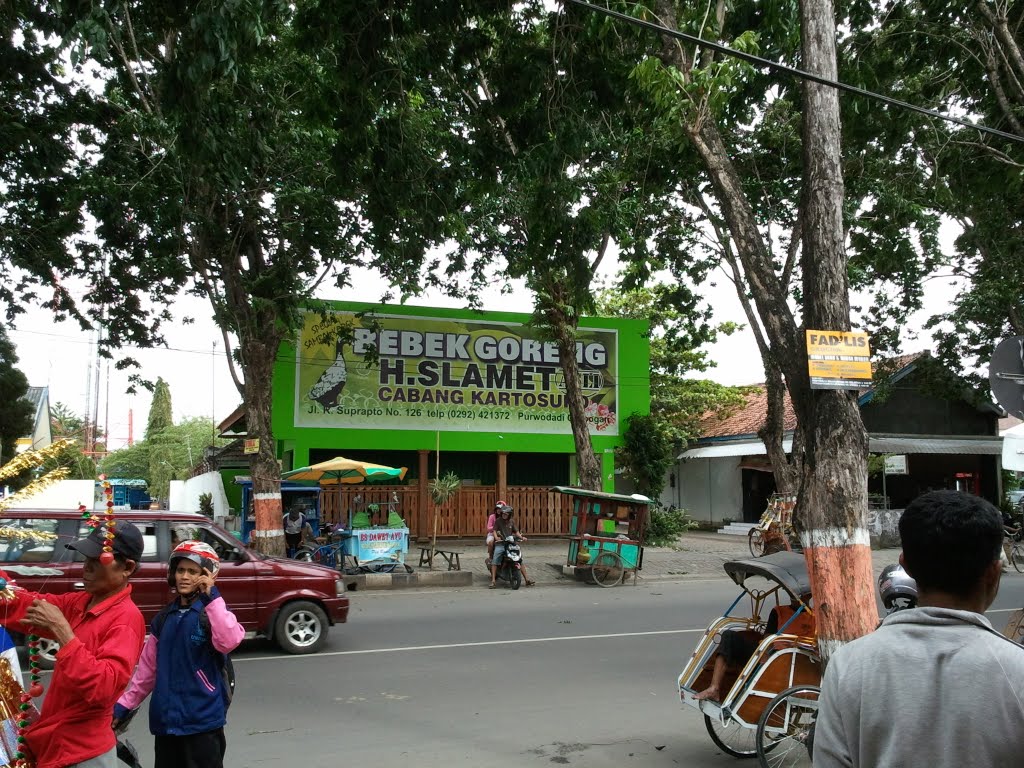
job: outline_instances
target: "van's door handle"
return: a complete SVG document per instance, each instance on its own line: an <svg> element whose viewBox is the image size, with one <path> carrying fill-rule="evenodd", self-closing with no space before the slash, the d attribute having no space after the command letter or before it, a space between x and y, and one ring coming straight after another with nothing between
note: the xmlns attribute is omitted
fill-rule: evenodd
<svg viewBox="0 0 1024 768"><path fill-rule="evenodd" d="M83 591L85 590L85 586L84 582L75 582L73 585L74 590Z"/></svg>

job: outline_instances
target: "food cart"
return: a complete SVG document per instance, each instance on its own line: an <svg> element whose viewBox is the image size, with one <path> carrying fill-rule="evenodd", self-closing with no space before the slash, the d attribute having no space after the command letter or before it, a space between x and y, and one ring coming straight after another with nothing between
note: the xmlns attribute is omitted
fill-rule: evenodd
<svg viewBox="0 0 1024 768"><path fill-rule="evenodd" d="M573 505L569 526L569 544L567 564L579 578L587 578L594 583L603 586L614 586L622 582L627 573L632 573L635 581L638 571L642 568L644 539L648 522L650 499L641 495L624 495L592 491L574 487L555 486L552 490L572 496Z"/></svg>
<svg viewBox="0 0 1024 768"><path fill-rule="evenodd" d="M391 501L383 503L364 503L360 494L357 508L349 510L347 519L330 531L321 531L324 542L329 544L332 539L341 539L342 555L338 563L340 567L368 572L387 572L404 563L408 551L409 529L395 507L399 501L393 493ZM344 484L368 484L401 481L408 470L352 460L340 456L332 459L285 473L282 479L294 482L316 482L321 491L333 485Z"/></svg>

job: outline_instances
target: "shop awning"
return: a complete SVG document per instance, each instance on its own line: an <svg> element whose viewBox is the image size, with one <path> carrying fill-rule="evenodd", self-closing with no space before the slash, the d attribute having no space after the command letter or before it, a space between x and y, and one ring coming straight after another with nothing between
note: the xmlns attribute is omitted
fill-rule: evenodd
<svg viewBox="0 0 1024 768"><path fill-rule="evenodd" d="M933 436L870 436L869 451L875 453L916 454L955 454L978 455L1002 455L1003 438L994 436L972 437L952 437L948 438Z"/></svg>
<svg viewBox="0 0 1024 768"><path fill-rule="evenodd" d="M871 453L924 454L1003 455L1003 438L995 436L962 436L948 437L938 436L870 435L869 449ZM765 455L766 451L761 440L743 440L695 446L679 455L679 459L732 457ZM792 444L791 438L787 438L783 445L785 451L790 452Z"/></svg>

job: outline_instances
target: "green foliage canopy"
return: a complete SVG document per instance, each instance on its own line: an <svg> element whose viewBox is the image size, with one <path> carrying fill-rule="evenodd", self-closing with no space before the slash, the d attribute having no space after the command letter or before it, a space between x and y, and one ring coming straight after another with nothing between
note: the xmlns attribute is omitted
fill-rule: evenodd
<svg viewBox="0 0 1024 768"><path fill-rule="evenodd" d="M5 329L0 324L0 467L15 456L17 439L31 436L34 426L34 418L35 412L31 404L24 398L29 386L27 378L16 366L18 361L14 346L7 335Z"/></svg>

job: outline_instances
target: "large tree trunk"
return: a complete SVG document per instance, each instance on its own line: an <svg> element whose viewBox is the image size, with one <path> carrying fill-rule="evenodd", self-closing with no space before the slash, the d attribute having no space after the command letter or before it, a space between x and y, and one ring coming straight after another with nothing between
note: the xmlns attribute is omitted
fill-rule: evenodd
<svg viewBox="0 0 1024 768"><path fill-rule="evenodd" d="M873 630L878 620L874 601L872 565L867 527L867 437L855 395L847 391L811 390L805 366L800 377L788 383L804 434L805 450L797 523L813 584L820 653L825 661L836 647ZM844 189L841 166L838 91L819 84L805 81L803 118L804 204L802 213L804 320L806 329L850 330L850 314L842 213ZM802 56L804 69L834 81L837 77L834 10L832 0L801 0Z"/></svg>
<svg viewBox="0 0 1024 768"><path fill-rule="evenodd" d="M870 630L877 623L868 539L865 527L867 439L854 396L841 392L811 391L803 335L787 302L787 292L778 274L737 170L712 116L699 107L688 112L685 128L706 169L771 350L771 357L761 353L770 376L773 360L784 377L792 400L805 447L795 519L804 540L818 615L819 646L824 661L838 645ZM840 330L849 328L849 305L841 210L843 188L839 160L839 119L837 93L833 90L808 83L804 114L805 187L803 198L807 210L802 214L805 327ZM836 75L834 14L831 2L801 0L804 68L833 79ZM690 65L677 42L665 37L660 53L662 60L688 77ZM666 0L658 4L663 23L672 18L672 5Z"/></svg>
<svg viewBox="0 0 1024 768"><path fill-rule="evenodd" d="M268 555L283 556L285 552L282 522L283 517L280 485L281 469L277 459L271 421L271 388L273 367L280 343L278 333L271 331L265 337L253 338L247 334L239 340L239 352L243 363L247 429L248 437L259 440L259 450L250 458L250 469L253 485L254 510L256 521L252 544L256 550Z"/></svg>
<svg viewBox="0 0 1024 768"><path fill-rule="evenodd" d="M547 322L559 351L559 359L565 384L565 390L576 453L580 486L590 491L601 491L603 487L601 465L594 451L585 412L586 402L580 384L580 374L576 354L575 326L560 307L548 307L544 311Z"/></svg>

